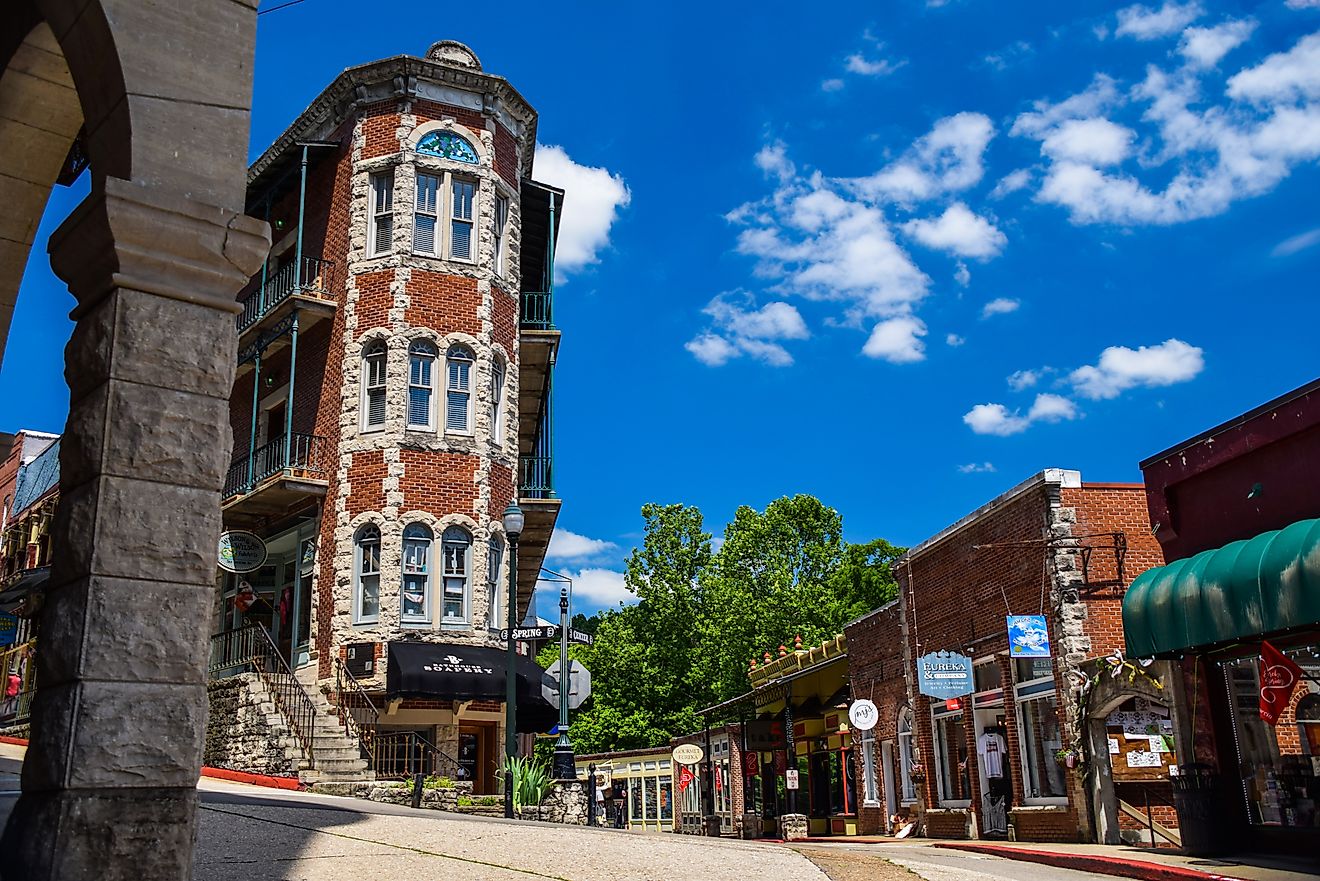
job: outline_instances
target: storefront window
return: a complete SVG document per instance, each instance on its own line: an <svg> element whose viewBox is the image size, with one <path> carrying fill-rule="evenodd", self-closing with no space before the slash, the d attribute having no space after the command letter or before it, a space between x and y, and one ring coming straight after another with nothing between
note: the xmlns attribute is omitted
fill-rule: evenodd
<svg viewBox="0 0 1320 881"><path fill-rule="evenodd" d="M1057 697L1053 694L1024 701L1018 704L1019 726L1021 732L1024 775L1024 790L1027 798L1066 798L1064 771L1055 759L1055 754L1062 746Z"/></svg>
<svg viewBox="0 0 1320 881"><path fill-rule="evenodd" d="M1234 736L1238 753L1242 792L1246 802L1250 821L1253 825L1320 828L1320 754L1316 751L1320 742L1320 725L1303 719L1320 700L1308 696L1281 716L1276 726L1267 725L1260 717L1260 684L1257 660L1255 656L1225 663L1223 667L1230 695ZM1320 676L1320 665L1311 654L1315 647L1285 651L1309 676ZM1298 687L1320 693L1320 687L1303 682Z"/></svg>
<svg viewBox="0 0 1320 881"><path fill-rule="evenodd" d="M643 818L642 778L635 777L629 779L629 820L633 822L640 822Z"/></svg>
<svg viewBox="0 0 1320 881"><path fill-rule="evenodd" d="M658 778L659 792L659 808L660 810L659 819L665 821L671 821L673 818L673 806L672 781L670 776L663 776Z"/></svg>
<svg viewBox="0 0 1320 881"><path fill-rule="evenodd" d="M869 806L878 806L879 798L876 771L877 765L875 753L874 730L863 731L861 749L863 792L864 805Z"/></svg>
<svg viewBox="0 0 1320 881"><path fill-rule="evenodd" d="M961 712L935 717L936 759L939 771L940 796L942 801L967 801L971 798L970 773L968 766L968 754Z"/></svg>

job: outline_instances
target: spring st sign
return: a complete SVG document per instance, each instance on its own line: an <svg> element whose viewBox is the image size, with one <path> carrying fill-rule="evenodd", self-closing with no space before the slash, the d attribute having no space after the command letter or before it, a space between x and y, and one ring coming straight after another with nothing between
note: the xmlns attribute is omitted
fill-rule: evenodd
<svg viewBox="0 0 1320 881"><path fill-rule="evenodd" d="M939 699L946 700L963 696L974 691L971 658L952 652L934 652L917 659L917 674L920 693Z"/></svg>

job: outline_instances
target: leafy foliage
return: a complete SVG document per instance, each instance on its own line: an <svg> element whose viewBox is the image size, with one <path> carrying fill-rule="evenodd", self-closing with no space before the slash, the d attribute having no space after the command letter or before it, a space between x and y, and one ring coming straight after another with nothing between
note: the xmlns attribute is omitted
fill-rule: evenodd
<svg viewBox="0 0 1320 881"><path fill-rule="evenodd" d="M505 763L498 775L502 780L507 776L511 776L515 809L530 806L539 806L550 787L549 766L532 758L518 756L505 759Z"/></svg>
<svg viewBox="0 0 1320 881"><path fill-rule="evenodd" d="M572 645L569 654L592 670L594 692L572 723L571 736L578 753L653 747L701 726L696 710L746 692L748 660L800 636L808 644L832 637L849 621L893 599L897 587L890 566L903 551L881 539L857 546L843 541L841 515L807 494L772 501L763 512L741 506L725 530L723 546L716 552L699 510L689 505L644 505L645 537L626 562L625 582L640 602L598 615L593 646ZM558 646L547 646L536 660L545 667L558 658Z"/></svg>

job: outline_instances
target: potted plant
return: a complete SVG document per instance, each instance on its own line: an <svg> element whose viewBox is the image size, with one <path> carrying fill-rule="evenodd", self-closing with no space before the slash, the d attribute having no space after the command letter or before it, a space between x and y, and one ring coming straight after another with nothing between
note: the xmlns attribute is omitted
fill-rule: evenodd
<svg viewBox="0 0 1320 881"><path fill-rule="evenodd" d="M1055 758L1058 763L1069 769L1074 769L1082 762L1082 756L1080 750L1075 747L1059 748L1055 753Z"/></svg>

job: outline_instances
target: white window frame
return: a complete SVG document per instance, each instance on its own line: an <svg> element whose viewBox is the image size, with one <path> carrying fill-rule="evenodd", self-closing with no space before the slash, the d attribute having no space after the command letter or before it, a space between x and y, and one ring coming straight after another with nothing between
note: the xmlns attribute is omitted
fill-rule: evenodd
<svg viewBox="0 0 1320 881"><path fill-rule="evenodd" d="M408 396L406 412L406 427L410 430L435 431L436 421L436 371L439 361L437 347L428 340L416 340L409 346L408 375ZM427 396L426 415L424 422L415 422L413 418L413 397L416 392L425 392ZM423 383L416 375L418 365L429 361L429 382Z"/></svg>
<svg viewBox="0 0 1320 881"><path fill-rule="evenodd" d="M972 799L946 799L944 795L945 789L944 762L945 746L942 742L939 723L947 719L956 718L959 724L963 726L963 710L954 712L937 714L932 709L932 729L934 752L934 764L936 772L937 798L941 807L960 808L970 808ZM969 760L971 751L974 745L969 748ZM956 766L958 757L954 756Z"/></svg>
<svg viewBox="0 0 1320 881"><path fill-rule="evenodd" d="M878 743L874 736L874 728L862 732L860 753L862 768L862 806L869 808L881 807L880 786L878 779L876 749Z"/></svg>
<svg viewBox="0 0 1320 881"><path fill-rule="evenodd" d="M1026 795L1033 787L1026 737L1025 710L1030 702L1054 697L1056 714L1061 705L1058 699L1052 667L1047 675L1030 680L1018 681L1014 684L1015 711L1017 718L1017 727L1018 753L1021 759L1023 801L1024 805L1067 805L1069 801L1067 795L1061 796L1030 797ZM1016 679L1018 673L1018 665L1014 663L1012 674ZM1065 723L1057 719L1061 733ZM1052 756L1046 756L1047 761L1052 760ZM1067 778L1065 773L1065 788Z"/></svg>
<svg viewBox="0 0 1320 881"><path fill-rule="evenodd" d="M414 188L412 252L418 255L470 264L477 263L480 236L478 224L481 214L481 188L479 179L470 175L445 169L419 168L416 174L416 184ZM433 250L428 251L418 247L417 234L417 220L419 216L434 218ZM454 223L464 223L470 226L468 256L454 254ZM455 186L460 183L472 187L470 217L456 216L459 206L455 199ZM421 200L423 178L433 179L436 183L436 197L433 205L423 207Z"/></svg>
<svg viewBox="0 0 1320 881"><path fill-rule="evenodd" d="M385 171L371 174L369 178L368 217L368 225L366 247L368 257L384 256L391 253L393 249L394 211L394 187L395 177L393 168ZM378 247L377 238L384 218L388 218L386 230L390 244L385 248Z"/></svg>
<svg viewBox="0 0 1320 881"><path fill-rule="evenodd" d="M382 340L371 340L363 347L361 363L360 431L364 433L383 430L388 420L387 403L388 368L388 347ZM370 407L373 394L379 394L381 401L381 420L378 424L371 422ZM373 383L372 368L377 359L380 366L380 383Z"/></svg>
<svg viewBox="0 0 1320 881"><path fill-rule="evenodd" d="M354 558L352 616L353 625L369 625L378 623L381 602L380 589L380 558L382 541L379 528L374 524L366 524L358 529L354 536ZM374 577L376 581L376 612L372 615L365 615L362 610L364 593L363 586L363 577ZM364 564L364 550L366 545L374 545L375 549L374 563L376 568L368 573Z"/></svg>
<svg viewBox="0 0 1320 881"><path fill-rule="evenodd" d="M432 602L434 575L434 535L431 529L422 523L409 523L403 531L399 606L401 624L430 626L433 617ZM404 592L410 576L421 576L422 606L420 611L408 615L404 610L405 599Z"/></svg>
<svg viewBox="0 0 1320 881"><path fill-rule="evenodd" d="M507 367L502 357L497 354L492 356L490 398L491 436L492 443L502 445L504 441L504 407L505 387L507 383Z"/></svg>
<svg viewBox="0 0 1320 881"><path fill-rule="evenodd" d="M473 435L473 400L472 375L475 369L475 357L470 347L460 344L450 345L446 353L445 364L445 432L450 434ZM465 395L464 416L464 425L460 428L451 426L449 418L451 397L455 395ZM465 387L454 383L452 365L456 362L466 363L466 373L467 379Z"/></svg>
<svg viewBox="0 0 1320 881"><path fill-rule="evenodd" d="M502 607L501 602L504 595L502 574L504 562L504 541L497 535L492 535L488 543L487 576L488 606L488 628L494 630L500 629L502 616Z"/></svg>
<svg viewBox="0 0 1320 881"><path fill-rule="evenodd" d="M901 777L899 799L902 805L906 806L917 803L917 793L916 784L911 778L912 768L916 761L915 714L911 707L904 706L899 712L896 724L896 737L899 754L899 761Z"/></svg>
<svg viewBox="0 0 1320 881"><path fill-rule="evenodd" d="M497 192L494 201L493 222L495 255L494 256L494 272L498 276L503 278L506 274L507 229L509 216L510 202L508 196Z"/></svg>
<svg viewBox="0 0 1320 881"><path fill-rule="evenodd" d="M442 534L441 577L441 624L448 626L467 626L470 621L471 597L472 534L462 527L451 526ZM462 599L460 616L448 615L447 602L451 580L461 580ZM461 545L463 551L457 559L461 564L461 572L457 569L451 570L451 550Z"/></svg>

